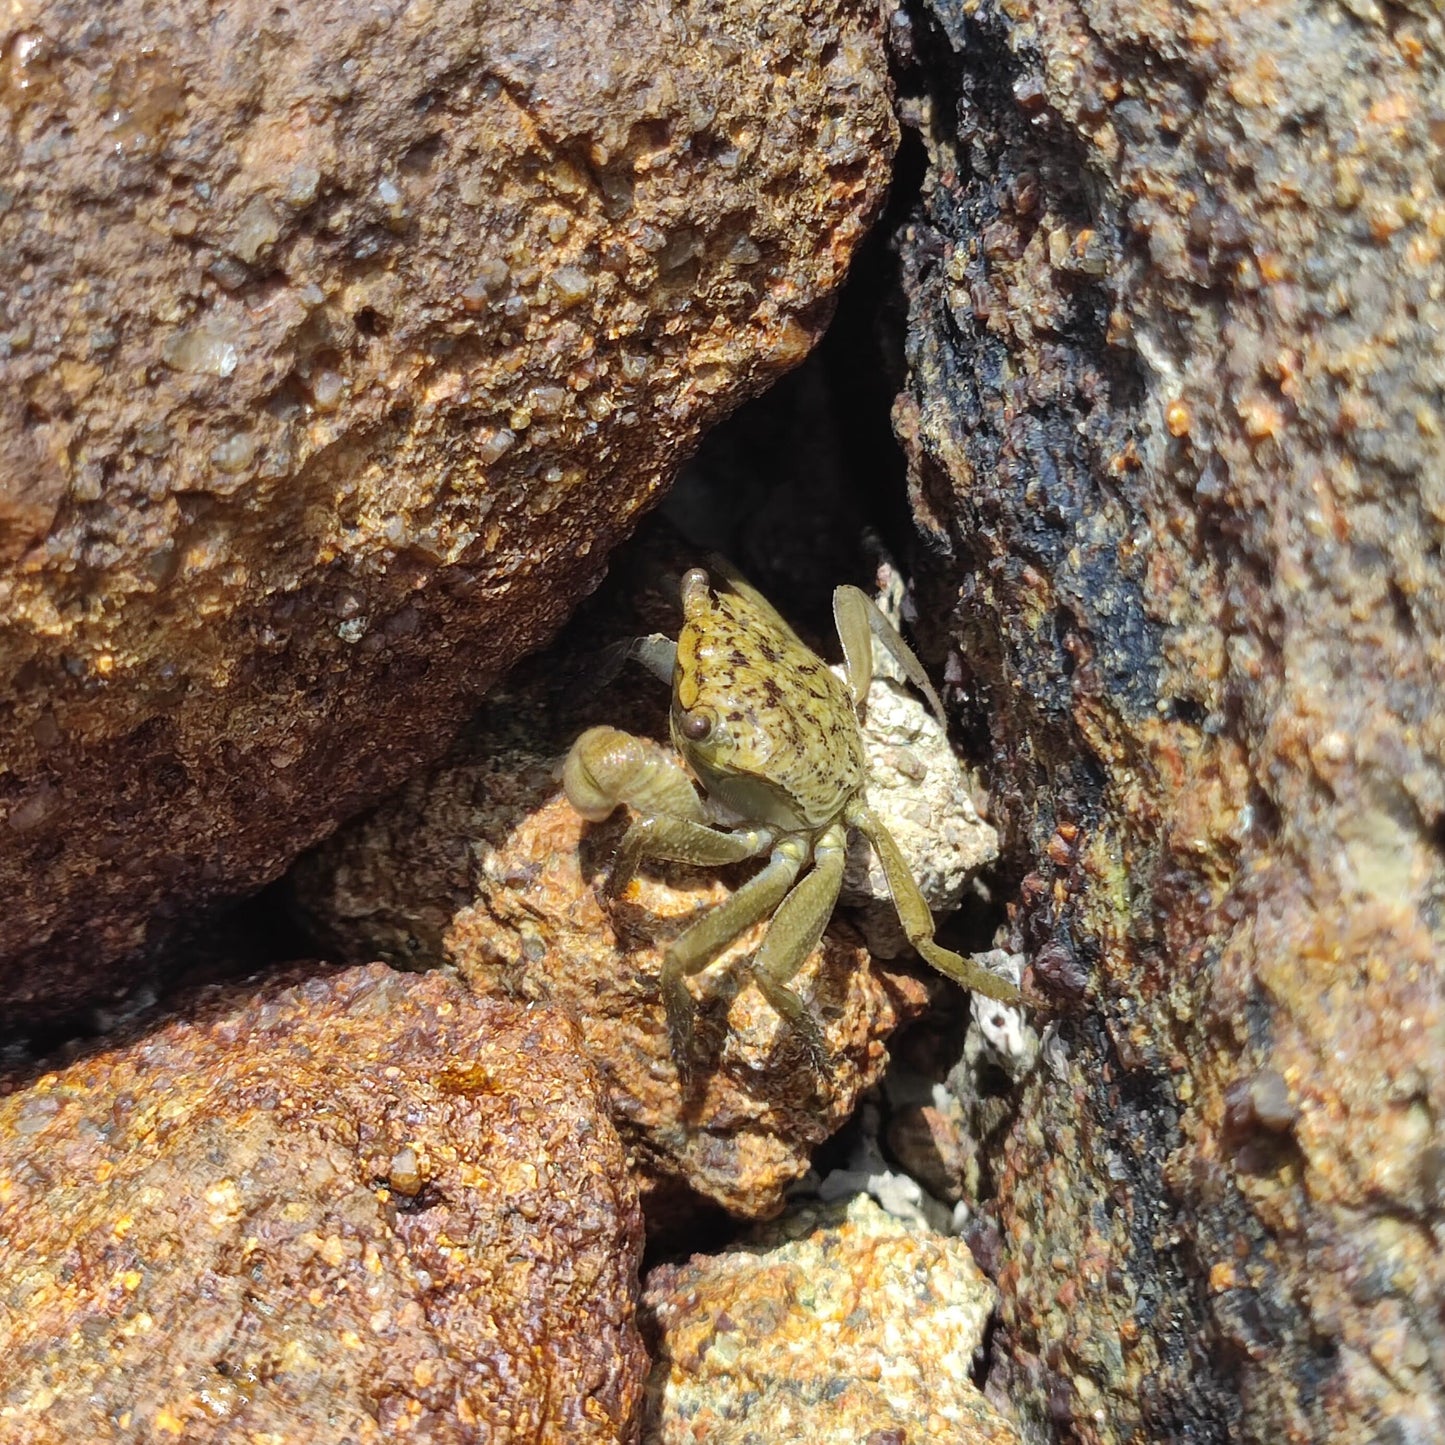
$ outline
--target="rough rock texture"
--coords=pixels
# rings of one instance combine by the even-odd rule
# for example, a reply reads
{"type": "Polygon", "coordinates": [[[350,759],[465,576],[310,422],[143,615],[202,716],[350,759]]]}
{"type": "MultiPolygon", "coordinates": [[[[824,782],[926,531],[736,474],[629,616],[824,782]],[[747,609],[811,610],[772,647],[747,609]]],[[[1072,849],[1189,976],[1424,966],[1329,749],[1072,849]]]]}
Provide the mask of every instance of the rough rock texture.
{"type": "Polygon", "coordinates": [[[278,6],[256,0],[91,6],[61,1],[10,9],[0,33],[0,691],[0,1008],[11,1025],[102,992],[106,967],[210,900],[258,887],[334,824],[442,750],[472,698],[551,632],[708,424],[803,356],[883,188],[894,137],[874,8],[739,0],[688,7],[470,3],[278,6]]]}
{"type": "MultiPolygon", "coordinates": [[[[448,961],[478,991],[554,1001],[573,1015],[608,1089],[612,1114],[641,1173],[650,1223],[662,1223],[683,1183],[735,1214],[756,1217],[777,1212],[787,1186],[807,1170],[812,1149],[846,1122],[861,1091],[877,1082],[887,1061],[886,1036],[925,1007],[930,986],[915,975],[879,970],[848,926],[836,923],[796,981],[824,1028],[833,1067],[820,1080],[797,1041],[738,966],[762,940],[761,924],[748,932],[692,985],[700,1004],[695,1076],[684,1090],[671,1060],[657,981],[665,945],[697,911],[719,904],[748,873],[748,866],[718,872],[648,866],[610,906],[599,895],[626,822],[625,810],[599,827],[583,823],[561,794],[558,774],[567,747],[588,725],[605,721],[648,737],[666,737],[667,688],[631,665],[603,688],[591,619],[489,701],[445,764],[333,839],[299,865],[294,885],[311,924],[345,957],[380,956],[417,967],[448,961]]],[[[657,625],[675,627],[676,604],[653,592],[642,607],[657,625]]],[[[614,642],[620,630],[610,615],[601,635],[614,642]]]]}
{"type": "Polygon", "coordinates": [[[1005,6],[935,1],[893,24],[930,168],[901,248],[911,308],[910,383],[894,414],[911,452],[915,509],[949,557],[957,664],[991,739],[994,816],[1023,877],[1014,945],[1027,948],[1036,985],[1067,1011],[1051,1067],[1036,1073],[996,1162],[1002,1249],[1001,1377],[1037,1432],[1075,1440],[1422,1442],[1445,1437],[1445,1257],[1438,1246],[1445,1192],[1442,970],[1445,810],[1445,574],[1445,348],[1441,18],[1424,5],[1042,1],[1005,6]]]}
{"type": "MultiPolygon", "coordinates": [[[[886,1038],[898,1024],[922,1010],[928,986],[916,978],[876,971],[855,933],[835,926],[794,982],[823,1024],[830,1070],[820,1078],[789,1028],[751,985],[743,964],[762,941],[765,923],[746,931],[694,986],[702,1012],[692,1079],[683,1087],[672,1063],[657,981],[666,943],[701,911],[725,901],[730,885],[701,873],[672,879],[639,876],[613,913],[606,912],[580,865],[586,829],[563,798],[521,817],[501,848],[483,850],[477,902],[457,915],[445,941],[458,969],[474,988],[550,999],[571,1012],[608,1087],[612,1114],[639,1164],[660,1182],[679,1179],[732,1213],[750,1217],[773,1215],[782,1205],[784,1189],[807,1170],[812,1149],[845,1123],[862,1091],[877,1082],[887,1064],[886,1038]]],[[[620,830],[606,835],[615,847],[620,830]]]]}
{"type": "MultiPolygon", "coordinates": [[[[866,800],[909,860],[921,892],[937,914],[945,916],[957,910],[982,870],[998,858],[997,833],[979,816],[971,795],[969,774],[937,719],[916,692],[886,676],[875,676],[867,698],[864,734],[869,770],[866,800]]],[[[859,908],[860,927],[875,958],[912,955],[876,853],[860,833],[850,838],[841,900],[859,908]]]]}
{"type": "Polygon", "coordinates": [[[635,1441],[646,1362],[633,1313],[643,1226],[621,1148],[568,1023],[549,1010],[469,997],[443,976],[407,977],[379,966],[202,997],[191,1015],[99,1052],[0,1099],[0,1440],[33,1445],[75,1441],[432,1441],[635,1441]]]}
{"type": "Polygon", "coordinates": [[[724,1254],[658,1267],[648,1275],[644,1300],[656,1359],[648,1387],[646,1445],[771,1445],[805,1440],[811,1445],[899,1445],[925,1441],[964,1445],[1017,1445],[1020,1436],[972,1383],[972,1363],[993,1305],[994,1293],[961,1240],[911,1231],[861,1195],[846,1206],[804,1209],[724,1254]]]}

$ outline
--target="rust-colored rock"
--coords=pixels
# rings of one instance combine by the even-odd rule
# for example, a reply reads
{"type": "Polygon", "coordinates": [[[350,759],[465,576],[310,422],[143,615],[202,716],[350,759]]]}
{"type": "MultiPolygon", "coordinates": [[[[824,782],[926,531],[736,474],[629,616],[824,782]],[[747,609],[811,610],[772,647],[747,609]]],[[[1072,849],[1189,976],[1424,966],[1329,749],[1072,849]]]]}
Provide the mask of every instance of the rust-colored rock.
{"type": "Polygon", "coordinates": [[[255,889],[334,825],[442,751],[471,701],[520,655],[547,638],[709,423],[804,355],[883,189],[894,135],[873,8],[740,0],[709,9],[442,1],[408,9],[260,3],[56,4],[12,10],[0,27],[0,265],[7,278],[0,325],[0,1004],[8,1023],[62,1010],[134,978],[114,965],[208,901],[255,889]]]}
{"type": "MultiPolygon", "coordinates": [[[[928,986],[914,976],[882,972],[847,926],[835,925],[794,982],[822,1023],[831,1063],[826,1078],[816,1075],[798,1041],[738,966],[761,944],[765,923],[745,933],[694,986],[703,1010],[694,1077],[684,1089],[672,1062],[657,981],[666,944],[696,913],[724,901],[730,885],[702,874],[638,877],[619,906],[605,912],[597,896],[598,878],[584,876],[580,860],[597,861],[584,839],[587,830],[563,797],[553,796],[516,824],[503,847],[482,849],[477,903],[458,914],[447,936],[447,950],[466,980],[481,991],[511,990],[551,1000],[573,1013],[609,1090],[612,1112],[640,1164],[658,1182],[678,1179],[735,1214],[754,1217],[776,1213],[785,1188],[807,1170],[812,1149],[846,1122],[861,1092],[878,1081],[887,1063],[886,1038],[900,1022],[922,1010],[928,986]]],[[[615,827],[603,836],[614,846],[620,834],[615,827]]]]}
{"type": "Polygon", "coordinates": [[[911,452],[916,510],[953,561],[936,613],[964,619],[953,641],[990,748],[993,814],[1023,882],[1013,941],[1067,1017],[995,1158],[1002,1251],[1002,1375],[1034,1430],[1094,1444],[1143,1440],[1423,1443],[1445,1438],[1442,1074],[1445,862],[1445,574],[1445,354],[1441,351],[1445,56],[1438,14],[1425,6],[1057,1],[999,8],[937,0],[896,36],[922,68],[906,112],[927,128],[933,165],[904,244],[912,377],[894,415],[911,452]]]}
{"type": "Polygon", "coordinates": [[[0,1099],[0,1440],[27,1445],[135,1440],[336,1442],[346,1440],[625,1442],[635,1440],[645,1359],[633,1315],[642,1223],[621,1148],[569,1024],[549,1009],[471,998],[443,976],[409,977],[378,966],[201,997],[191,1015],[104,1050],[0,1099]]]}
{"type": "Polygon", "coordinates": [[[1018,1445],[1018,1432],[971,1383],[972,1364],[995,1296],[961,1239],[910,1231],[861,1195],[844,1207],[805,1209],[717,1256],[696,1256],[684,1265],[661,1265],[649,1274],[644,1300],[656,1358],[649,1384],[645,1445],[751,1445],[755,1442],[807,1441],[811,1445],[905,1445],[913,1440],[966,1445],[1018,1445]]]}
{"type": "Polygon", "coordinates": [[[758,1217],[778,1211],[785,1188],[807,1170],[812,1149],[847,1120],[859,1094],[882,1076],[889,1032],[925,1007],[929,985],[914,975],[880,969],[844,922],[835,924],[796,982],[823,1024],[833,1067],[819,1078],[796,1039],[737,966],[761,941],[762,924],[751,930],[693,985],[701,1004],[696,1075],[685,1090],[672,1063],[657,981],[665,944],[696,911],[717,904],[747,873],[746,866],[719,874],[673,867],[647,868],[611,906],[599,895],[626,817],[596,827],[583,822],[560,794],[560,763],[569,743],[590,723],[607,721],[645,735],[666,736],[667,689],[631,669],[599,691],[597,658],[576,638],[537,663],[533,683],[510,685],[487,704],[448,763],[330,841],[298,870],[297,886],[308,913],[332,946],[353,957],[374,954],[414,964],[449,960],[477,990],[551,1001],[573,1015],[608,1089],[611,1112],[640,1170],[650,1220],[664,1217],[683,1183],[735,1214],[758,1217]]]}

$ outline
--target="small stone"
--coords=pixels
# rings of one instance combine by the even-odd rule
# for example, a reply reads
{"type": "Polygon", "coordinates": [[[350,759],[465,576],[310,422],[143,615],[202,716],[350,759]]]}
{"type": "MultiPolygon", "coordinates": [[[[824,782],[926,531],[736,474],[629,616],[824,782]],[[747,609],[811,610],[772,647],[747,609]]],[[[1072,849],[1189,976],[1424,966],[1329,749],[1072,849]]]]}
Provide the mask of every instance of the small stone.
{"type": "Polygon", "coordinates": [[[622,1148],[605,1115],[594,1072],[576,1051],[572,1026],[552,1009],[471,997],[442,975],[404,975],[379,967],[304,974],[189,998],[184,1011],[0,1098],[6,1305],[0,1368],[0,1436],[34,1443],[171,1438],[207,1445],[240,1440],[456,1439],[459,1419],[475,1438],[507,1438],[525,1417],[530,1438],[608,1445],[636,1437],[646,1359],[634,1313],[643,1228],[622,1148]]]}
{"type": "Polygon", "coordinates": [[[249,265],[254,263],[263,251],[277,240],[281,233],[281,221],[270,201],[262,195],[252,198],[241,212],[229,248],[235,256],[249,265]]]}
{"type": "Polygon", "coordinates": [[[980,1347],[995,1295],[962,1239],[912,1230],[885,1214],[872,1200],[860,1195],[845,1206],[807,1207],[716,1256],[696,1255],[684,1265],[660,1265],[647,1275],[644,1299],[656,1329],[655,1362],[648,1387],[650,1410],[643,1445],[677,1445],[695,1439],[694,1422],[706,1419],[709,1438],[848,1445],[871,1439],[1020,1445],[1015,1428],[988,1403],[971,1378],[971,1363],[980,1347]]]}
{"type": "Polygon", "coordinates": [[[894,1112],[887,1125],[886,1142],[904,1171],[915,1178],[936,1198],[951,1204],[965,1197],[970,1147],[957,1122],[933,1106],[906,1106],[894,1112]]]}
{"type": "Polygon", "coordinates": [[[564,266],[551,273],[549,279],[554,293],[560,305],[566,308],[574,306],[585,300],[590,293],[592,285],[592,278],[578,266],[564,266]]]}

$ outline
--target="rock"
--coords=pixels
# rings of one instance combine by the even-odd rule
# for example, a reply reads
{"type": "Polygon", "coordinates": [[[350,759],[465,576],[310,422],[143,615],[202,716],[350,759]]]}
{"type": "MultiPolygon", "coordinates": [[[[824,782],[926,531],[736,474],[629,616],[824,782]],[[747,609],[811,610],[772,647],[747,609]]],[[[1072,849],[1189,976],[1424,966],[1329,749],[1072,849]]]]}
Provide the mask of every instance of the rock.
{"type": "Polygon", "coordinates": [[[995,1299],[962,1240],[909,1231],[861,1195],[846,1206],[803,1210],[717,1256],[695,1256],[683,1265],[658,1265],[647,1277],[644,1297],[656,1358],[648,1388],[647,1445],[748,1445],[755,1441],[808,1441],[812,1445],[897,1445],[914,1440],[1015,1445],[1021,1437],[971,1382],[972,1363],[995,1299]]]}
{"type": "MultiPolygon", "coordinates": [[[[613,1118],[654,1188],[678,1179],[735,1215],[764,1218],[782,1207],[783,1191],[807,1170],[812,1150],[846,1122],[861,1092],[878,1082],[887,1063],[886,1037],[927,1003],[927,985],[910,975],[881,972],[850,930],[835,925],[793,982],[820,1020],[830,1057],[827,1077],[816,1074],[799,1042],[740,967],[762,941],[765,923],[746,931],[693,986],[701,1011],[693,1076],[684,1087],[673,1064],[657,982],[666,943],[687,920],[727,898],[730,886],[706,874],[640,875],[612,911],[598,899],[599,876],[582,871],[601,852],[567,801],[555,793],[511,829],[505,847],[480,849],[478,899],[456,916],[445,940],[449,958],[473,989],[547,1000],[572,1014],[607,1085],[613,1118]]],[[[615,826],[603,835],[614,847],[621,833],[615,826]]]]}
{"type": "Polygon", "coordinates": [[[414,10],[360,9],[334,0],[293,10],[245,0],[218,11],[195,0],[91,8],[60,0],[9,24],[0,134],[0,258],[11,281],[0,316],[0,655],[0,894],[0,1011],[13,1027],[129,987],[147,947],[206,906],[275,879],[297,853],[442,752],[475,699],[518,657],[546,641],[709,424],[804,356],[885,187],[894,134],[876,12],[809,0],[789,8],[742,0],[684,16],[664,8],[438,2],[414,10]]]}
{"type": "Polygon", "coordinates": [[[888,1121],[886,1135],[888,1147],[906,1173],[916,1179],[928,1192],[948,1205],[966,1198],[969,1193],[968,1178],[975,1154],[974,1141],[969,1138],[952,1112],[932,1105],[909,1104],[895,1110],[888,1121]]]}
{"type": "MultiPolygon", "coordinates": [[[[870,770],[866,801],[896,840],[926,901],[939,917],[956,911],[979,872],[998,857],[997,833],[978,814],[971,796],[968,773],[925,701],[890,677],[876,675],[868,693],[863,730],[870,770]]],[[[860,924],[874,957],[894,958],[911,954],[876,855],[861,834],[851,837],[842,900],[860,906],[860,924]]]]}
{"type": "Polygon", "coordinates": [[[643,1226],[622,1152],[570,1026],[552,1010],[469,997],[444,976],[408,977],[379,966],[203,995],[190,1014],[95,1052],[0,1099],[0,1438],[36,1445],[72,1440],[317,1441],[532,1439],[634,1441],[645,1361],[633,1314],[643,1226]]]}
{"type": "Polygon", "coordinates": [[[1062,1016],[992,1153],[1001,1254],[1000,1387],[1011,1391],[1032,1433],[1090,1440],[1413,1442],[1445,1438],[1445,1258],[1438,1247],[1445,1110],[1440,902],[1445,893],[1445,581],[1439,565],[1445,470],[1440,20],[1427,7],[1045,3],[1001,8],[935,0],[892,28],[911,75],[902,108],[923,130],[931,167],[900,237],[910,312],[908,381],[894,417],[909,451],[914,511],[948,561],[924,617],[950,618],[963,727],[986,741],[991,815],[1022,880],[1009,943],[1062,1016]]]}
{"type": "Polygon", "coordinates": [[[309,921],[343,957],[378,955],[418,966],[447,961],[477,991],[547,1001],[573,1015],[607,1087],[612,1115],[639,1168],[650,1225],[663,1224],[682,1183],[736,1215],[759,1218],[781,1209],[784,1190],[807,1170],[812,1149],[845,1123],[860,1093],[878,1081],[887,1062],[885,1038],[927,1004],[928,985],[916,976],[877,967],[848,926],[836,922],[795,982],[823,1025],[832,1065],[827,1079],[817,1077],[799,1043],[738,967],[762,939],[762,924],[749,931],[692,985],[700,1003],[696,1073],[684,1089],[673,1066],[657,983],[663,950],[682,920],[723,900],[747,873],[747,864],[720,874],[668,866],[646,869],[610,907],[599,896],[626,820],[621,812],[602,826],[584,823],[560,793],[560,764],[568,746],[589,725],[606,721],[644,736],[666,737],[667,688],[633,667],[601,687],[596,656],[576,634],[488,702],[446,764],[337,836],[297,869],[296,887],[309,921]]]}

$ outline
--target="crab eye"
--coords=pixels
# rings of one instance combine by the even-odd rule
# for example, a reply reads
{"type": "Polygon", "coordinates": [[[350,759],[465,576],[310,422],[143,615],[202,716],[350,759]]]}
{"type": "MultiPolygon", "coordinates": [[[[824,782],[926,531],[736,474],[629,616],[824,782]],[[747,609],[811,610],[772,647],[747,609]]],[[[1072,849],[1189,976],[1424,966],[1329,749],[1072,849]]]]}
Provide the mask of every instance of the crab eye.
{"type": "Polygon", "coordinates": [[[692,568],[687,571],[681,579],[679,595],[684,615],[690,617],[697,610],[705,608],[708,604],[709,597],[708,574],[701,568],[692,568]]]}
{"type": "Polygon", "coordinates": [[[708,737],[713,727],[712,719],[705,713],[698,711],[686,712],[681,719],[680,730],[685,738],[691,741],[701,741],[708,737]]]}

